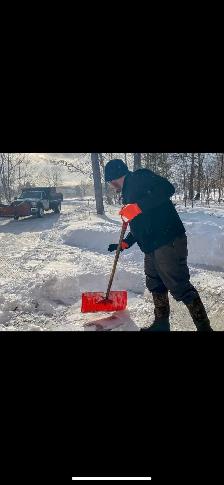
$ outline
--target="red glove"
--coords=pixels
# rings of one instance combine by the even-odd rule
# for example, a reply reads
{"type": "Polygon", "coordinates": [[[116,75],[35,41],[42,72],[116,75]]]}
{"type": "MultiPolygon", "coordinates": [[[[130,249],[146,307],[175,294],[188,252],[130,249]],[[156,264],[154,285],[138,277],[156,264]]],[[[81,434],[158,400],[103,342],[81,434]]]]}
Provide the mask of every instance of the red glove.
{"type": "Polygon", "coordinates": [[[129,246],[127,242],[123,241],[122,240],[121,248],[122,250],[130,248],[129,247],[129,246]]]}
{"type": "Polygon", "coordinates": [[[128,204],[123,207],[119,213],[124,221],[130,222],[132,220],[137,216],[142,213],[142,211],[139,207],[137,203],[133,203],[135,204],[128,204]]]}

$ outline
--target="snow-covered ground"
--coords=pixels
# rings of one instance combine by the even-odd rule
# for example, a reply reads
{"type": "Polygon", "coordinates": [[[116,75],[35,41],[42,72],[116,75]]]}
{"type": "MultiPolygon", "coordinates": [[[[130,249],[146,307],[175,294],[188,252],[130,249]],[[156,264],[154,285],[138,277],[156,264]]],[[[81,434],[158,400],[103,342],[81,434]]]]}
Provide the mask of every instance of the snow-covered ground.
{"type": "MultiPolygon", "coordinates": [[[[113,286],[114,290],[128,290],[128,309],[123,312],[86,314],[80,313],[81,295],[83,291],[105,291],[115,255],[107,252],[108,243],[118,242],[121,223],[117,208],[108,208],[106,215],[101,217],[94,214],[94,201],[71,199],[64,201],[61,215],[47,214],[41,219],[28,218],[19,221],[0,219],[0,330],[81,330],[88,331],[112,328],[117,331],[135,331],[153,321],[153,308],[152,297],[145,288],[145,280],[143,268],[143,255],[136,245],[121,254],[113,286]]],[[[189,249],[189,262],[192,280],[198,289],[207,309],[214,330],[224,330],[224,209],[199,207],[186,209],[180,205],[178,210],[187,230],[189,249]]],[[[175,302],[170,295],[171,307],[171,330],[196,330],[184,304],[175,302]]]]}

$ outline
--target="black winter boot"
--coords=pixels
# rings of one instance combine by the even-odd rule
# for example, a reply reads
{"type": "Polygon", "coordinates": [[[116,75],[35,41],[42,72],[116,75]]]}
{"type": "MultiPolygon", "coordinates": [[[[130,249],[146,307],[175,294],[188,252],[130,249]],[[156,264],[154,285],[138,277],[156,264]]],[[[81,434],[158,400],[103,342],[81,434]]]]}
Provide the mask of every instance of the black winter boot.
{"type": "Polygon", "coordinates": [[[210,332],[214,330],[210,327],[210,322],[209,320],[204,306],[199,296],[198,297],[191,302],[192,303],[186,304],[186,305],[197,329],[197,331],[206,331],[210,332]]]}
{"type": "Polygon", "coordinates": [[[167,292],[161,293],[152,293],[155,307],[154,313],[155,315],[155,319],[153,323],[150,327],[142,328],[141,331],[170,331],[170,325],[169,320],[170,310],[168,294],[168,290],[167,292]]]}

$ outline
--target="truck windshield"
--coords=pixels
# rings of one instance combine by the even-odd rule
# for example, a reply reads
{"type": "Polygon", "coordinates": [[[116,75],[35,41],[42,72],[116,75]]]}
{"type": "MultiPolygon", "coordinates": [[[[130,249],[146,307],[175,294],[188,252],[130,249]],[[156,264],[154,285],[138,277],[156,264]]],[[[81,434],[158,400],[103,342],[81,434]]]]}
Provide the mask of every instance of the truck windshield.
{"type": "Polygon", "coordinates": [[[22,199],[28,199],[26,198],[33,199],[31,198],[41,199],[42,197],[42,192],[36,191],[26,191],[21,194],[19,198],[22,199]]]}

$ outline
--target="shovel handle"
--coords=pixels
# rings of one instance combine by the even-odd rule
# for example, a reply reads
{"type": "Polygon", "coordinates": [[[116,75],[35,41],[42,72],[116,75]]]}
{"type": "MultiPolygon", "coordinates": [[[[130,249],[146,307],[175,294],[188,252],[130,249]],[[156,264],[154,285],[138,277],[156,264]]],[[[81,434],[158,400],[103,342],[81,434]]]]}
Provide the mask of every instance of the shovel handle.
{"type": "Polygon", "coordinates": [[[118,260],[120,255],[122,242],[128,225],[128,222],[123,221],[122,227],[121,231],[120,238],[117,249],[116,253],[112,270],[108,286],[105,299],[108,299],[112,285],[115,273],[118,260]]]}

